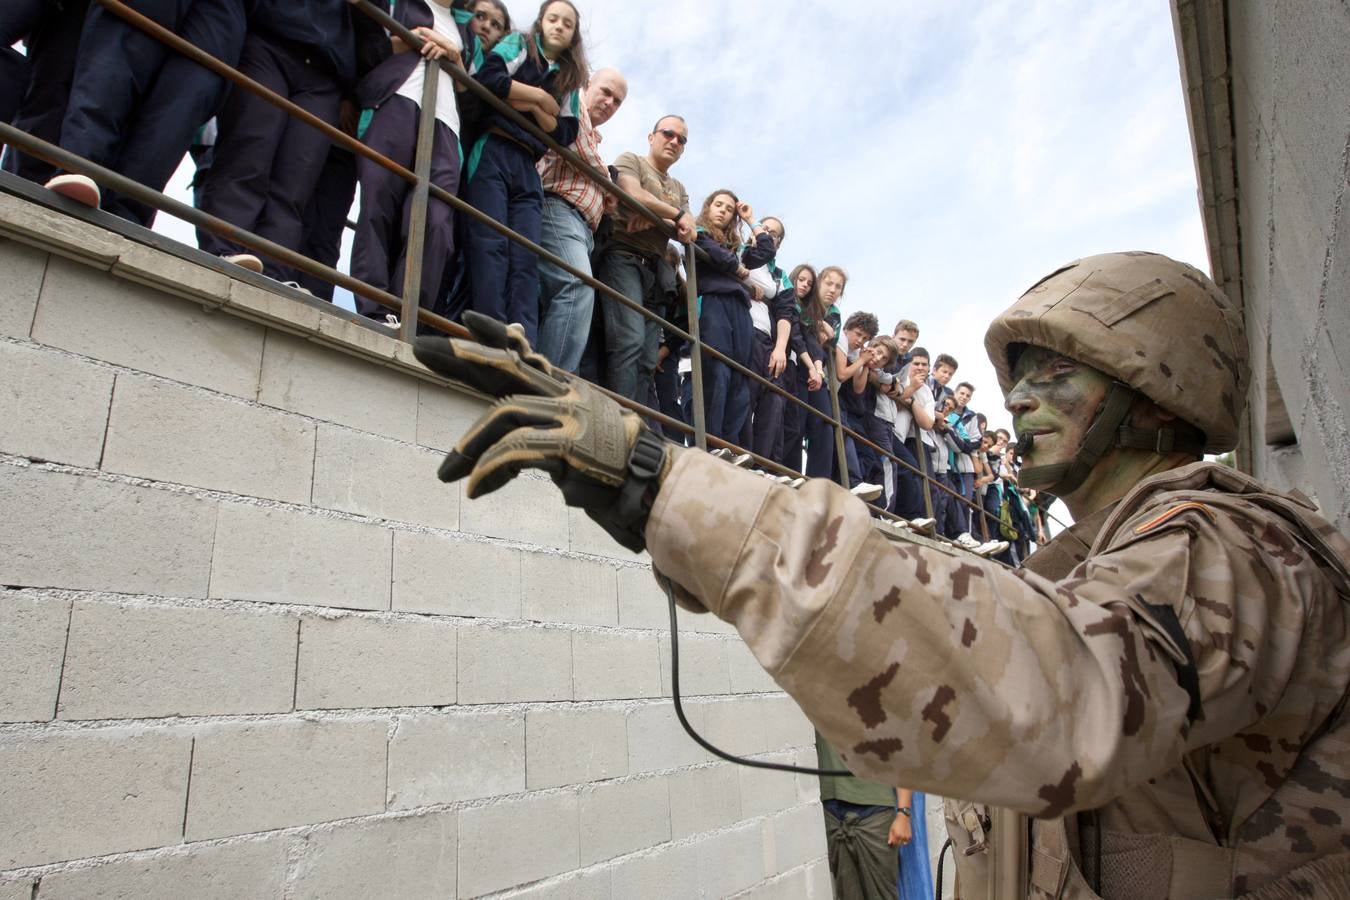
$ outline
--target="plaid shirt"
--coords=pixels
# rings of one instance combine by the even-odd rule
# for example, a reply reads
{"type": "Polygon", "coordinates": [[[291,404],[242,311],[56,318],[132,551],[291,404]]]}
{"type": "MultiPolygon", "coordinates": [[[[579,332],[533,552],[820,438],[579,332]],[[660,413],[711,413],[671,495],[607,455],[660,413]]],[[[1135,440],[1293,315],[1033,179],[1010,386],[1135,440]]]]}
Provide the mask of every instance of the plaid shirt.
{"type": "MultiPolygon", "coordinates": [[[[604,194],[587,176],[579,172],[558,154],[550,149],[537,165],[544,191],[559,196],[579,211],[593,232],[598,226],[603,212],[604,194]]],[[[602,172],[607,169],[597,150],[602,136],[592,125],[587,108],[583,103],[579,110],[580,129],[577,137],[570,148],[584,160],[602,172]]]]}

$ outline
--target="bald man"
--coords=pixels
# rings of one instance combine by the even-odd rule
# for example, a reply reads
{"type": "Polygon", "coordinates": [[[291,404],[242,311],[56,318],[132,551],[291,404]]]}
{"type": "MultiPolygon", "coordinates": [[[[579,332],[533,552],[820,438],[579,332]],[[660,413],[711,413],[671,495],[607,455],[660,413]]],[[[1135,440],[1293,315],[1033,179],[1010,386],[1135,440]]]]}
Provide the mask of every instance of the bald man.
{"type": "MultiPolygon", "coordinates": [[[[590,275],[594,236],[605,207],[605,195],[592,180],[551,150],[537,163],[545,193],[542,215],[541,246],[590,275]]],[[[593,288],[572,274],[542,259],[539,264],[540,300],[539,350],[557,366],[574,373],[578,370],[590,328],[595,296],[593,288]]],[[[580,130],[570,149],[592,166],[604,173],[607,168],[597,149],[602,137],[597,129],[608,121],[621,106],[627,94],[627,82],[617,70],[605,67],[592,74],[586,89],[580,117],[580,130]]]]}

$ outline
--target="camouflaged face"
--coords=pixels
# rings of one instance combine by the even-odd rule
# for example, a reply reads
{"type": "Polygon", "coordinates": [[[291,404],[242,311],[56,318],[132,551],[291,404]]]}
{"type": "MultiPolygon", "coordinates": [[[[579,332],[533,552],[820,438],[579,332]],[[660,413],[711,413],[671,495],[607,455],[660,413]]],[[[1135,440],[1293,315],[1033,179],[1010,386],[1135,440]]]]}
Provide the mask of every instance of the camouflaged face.
{"type": "Polygon", "coordinates": [[[1075,261],[1045,277],[991,323],[984,342],[1005,396],[1013,386],[1010,350],[1018,345],[1043,346],[1109,374],[1206,432],[1206,452],[1222,453],[1235,447],[1247,385],[1247,345],[1241,315],[1207,276],[1190,266],[1158,254],[1134,251],[1093,256],[1075,261]]]}
{"type": "Polygon", "coordinates": [[[1350,629],[1344,564],[1350,545],[1320,518],[1230,470],[1203,462],[1157,476],[1136,487],[1083,545],[1067,534],[1054,571],[1009,570],[989,561],[888,541],[873,528],[866,506],[832,483],[815,479],[796,491],[751,476],[698,452],[680,452],[652,511],[647,534],[653,566],[714,614],[734,623],[759,660],[860,776],[890,784],[1009,808],[1048,819],[1100,808],[1105,829],[1170,834],[1235,847],[1234,886],[1250,890],[1313,858],[1350,849],[1350,732],[1344,706],[1350,679],[1350,629]],[[1188,655],[1194,660],[1201,706],[1197,717],[1177,676],[1188,655]],[[1169,636],[1156,607],[1174,612],[1187,646],[1169,636]]]}

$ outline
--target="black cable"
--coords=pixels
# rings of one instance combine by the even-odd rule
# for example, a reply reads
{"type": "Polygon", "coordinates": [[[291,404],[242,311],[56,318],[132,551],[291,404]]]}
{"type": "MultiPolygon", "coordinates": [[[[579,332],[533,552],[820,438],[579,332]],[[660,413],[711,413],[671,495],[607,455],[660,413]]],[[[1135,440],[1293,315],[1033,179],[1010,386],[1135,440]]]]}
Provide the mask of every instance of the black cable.
{"type": "Polygon", "coordinates": [[[657,574],[657,578],[668,598],[671,632],[672,693],[676,715],[685,731],[696,743],[714,755],[730,762],[749,767],[820,776],[841,776],[856,777],[853,772],[846,770],[829,770],[794,766],[789,764],[747,759],[726,752],[712,744],[695,731],[684,714],[679,690],[679,664],[677,607],[672,586],[668,578],[657,574]]]}
{"type": "MultiPolygon", "coordinates": [[[[944,843],[939,853],[937,871],[935,894],[935,900],[942,900],[943,886],[943,873],[944,857],[947,850],[953,848],[953,841],[949,836],[944,843]]],[[[953,860],[954,858],[954,848],[953,850],[953,860]]]]}

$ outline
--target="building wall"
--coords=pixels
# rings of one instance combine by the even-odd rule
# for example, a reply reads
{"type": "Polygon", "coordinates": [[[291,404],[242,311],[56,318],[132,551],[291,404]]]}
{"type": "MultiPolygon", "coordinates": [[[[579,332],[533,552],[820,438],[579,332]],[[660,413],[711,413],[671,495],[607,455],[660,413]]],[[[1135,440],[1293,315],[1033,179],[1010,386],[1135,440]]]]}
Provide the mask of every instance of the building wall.
{"type": "Polygon", "coordinates": [[[1239,461],[1257,476],[1282,488],[1299,488],[1319,502],[1325,515],[1344,531],[1350,531],[1350,305],[1350,226],[1346,201],[1350,159],[1350,6],[1331,0],[1291,3],[1225,2],[1221,0],[1173,0],[1173,10],[1196,151],[1207,236],[1215,278],[1244,303],[1253,374],[1246,437],[1239,461]]]}
{"type": "MultiPolygon", "coordinates": [[[[561,501],[550,481],[527,475],[492,498],[471,502],[433,476],[442,453],[482,407],[415,364],[406,346],[316,305],[308,305],[3,194],[0,201],[0,345],[0,898],[453,896],[604,897],[829,897],[828,870],[815,779],[716,762],[681,732],[669,700],[667,607],[643,556],[630,555],[561,501]]],[[[681,614],[682,683],[690,717],[716,745],[762,758],[813,764],[812,730],[792,701],[777,690],[730,628],[710,617],[681,614]]]]}

